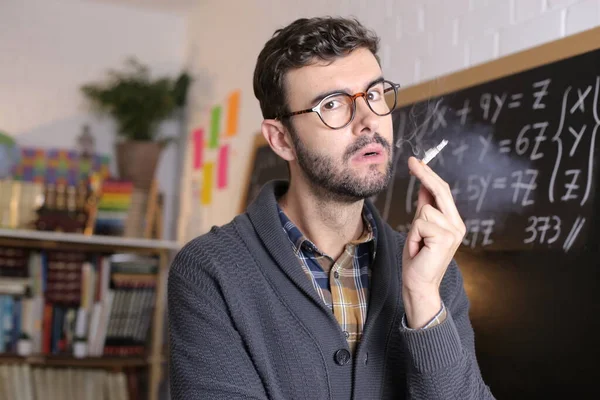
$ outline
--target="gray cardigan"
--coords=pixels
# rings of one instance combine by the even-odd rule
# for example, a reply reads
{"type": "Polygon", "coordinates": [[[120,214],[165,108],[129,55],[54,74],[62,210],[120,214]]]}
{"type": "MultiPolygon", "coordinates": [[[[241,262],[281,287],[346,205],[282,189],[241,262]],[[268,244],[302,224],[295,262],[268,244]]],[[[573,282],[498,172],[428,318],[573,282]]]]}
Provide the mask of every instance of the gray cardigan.
{"type": "Polygon", "coordinates": [[[426,330],[407,330],[402,328],[401,259],[404,237],[382,221],[374,206],[367,202],[375,218],[378,230],[377,256],[372,271],[369,308],[363,336],[354,356],[349,357],[347,341],[336,319],[319,297],[299,265],[280,222],[276,206],[276,196],[287,188],[285,182],[271,182],[265,186],[247,212],[238,216],[231,222],[189,242],[176,256],[169,274],[168,299],[170,338],[170,391],[173,400],[302,399],[362,400],[367,399],[494,399],[482,380],[475,356],[473,331],[468,316],[468,303],[459,269],[453,261],[449,267],[441,285],[441,296],[448,310],[448,317],[442,324],[426,330]]]}

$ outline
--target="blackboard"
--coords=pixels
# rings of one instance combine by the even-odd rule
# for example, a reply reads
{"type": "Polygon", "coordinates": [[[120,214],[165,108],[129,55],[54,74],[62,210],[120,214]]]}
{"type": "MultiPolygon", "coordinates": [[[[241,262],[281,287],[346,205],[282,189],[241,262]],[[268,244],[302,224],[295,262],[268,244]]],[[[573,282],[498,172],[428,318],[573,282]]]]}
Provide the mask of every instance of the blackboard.
{"type": "Polygon", "coordinates": [[[403,91],[401,103],[393,115],[395,140],[401,139],[396,154],[394,179],[387,192],[380,194],[374,202],[392,227],[402,231],[410,227],[416,190],[406,170],[406,159],[411,154],[447,138],[451,142],[431,164],[455,191],[455,201],[469,230],[456,256],[471,304],[470,317],[474,328],[477,356],[483,377],[498,399],[592,398],[600,371],[597,361],[600,355],[596,332],[600,329],[600,321],[592,316],[600,313],[600,276],[598,175],[598,133],[600,122],[600,32],[598,28],[403,91]]]}
{"type": "Polygon", "coordinates": [[[396,152],[394,178],[386,191],[378,196],[376,204],[387,221],[398,230],[407,232],[413,219],[418,189],[417,180],[408,174],[406,166],[408,157],[414,155],[422,156],[425,150],[446,139],[450,144],[429,164],[451,187],[455,201],[468,230],[463,243],[467,247],[511,250],[540,248],[569,250],[580,248],[589,234],[595,208],[597,135],[600,124],[600,49],[588,53],[535,68],[509,76],[401,107],[394,112],[396,152]]]}
{"type": "Polygon", "coordinates": [[[239,211],[243,212],[254,199],[264,184],[271,180],[280,179],[284,180],[289,178],[287,163],[273,152],[261,133],[258,133],[255,137],[251,154],[250,168],[248,170],[245,185],[245,189],[242,198],[239,211]]]}
{"type": "MultiPolygon", "coordinates": [[[[406,163],[409,156],[447,139],[450,143],[429,165],[449,183],[468,231],[456,257],[464,277],[465,285],[471,304],[470,316],[475,332],[477,355],[483,376],[498,399],[587,398],[596,391],[596,380],[600,373],[597,334],[600,330],[600,255],[598,251],[598,156],[600,116],[600,29],[595,29],[400,91],[400,104],[393,114],[395,143],[394,177],[388,189],[373,199],[385,220],[398,231],[406,231],[412,222],[418,185],[407,172],[406,163]]],[[[285,179],[288,175],[285,163],[274,155],[263,139],[258,139],[242,207],[249,203],[261,185],[271,179],[285,179]]]]}

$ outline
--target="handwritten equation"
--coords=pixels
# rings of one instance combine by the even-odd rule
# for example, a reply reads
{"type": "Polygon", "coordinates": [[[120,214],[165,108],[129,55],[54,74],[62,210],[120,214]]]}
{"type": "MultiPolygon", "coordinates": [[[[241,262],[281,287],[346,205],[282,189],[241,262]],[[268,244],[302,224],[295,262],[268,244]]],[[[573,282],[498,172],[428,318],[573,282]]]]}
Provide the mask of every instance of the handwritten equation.
{"type": "Polygon", "coordinates": [[[395,177],[387,192],[375,200],[384,217],[398,230],[407,231],[415,211],[419,182],[407,173],[405,163],[408,156],[417,155],[419,149],[426,149],[446,138],[450,144],[429,164],[448,184],[467,227],[463,245],[471,248],[492,246],[499,240],[531,247],[559,248],[569,252],[585,228],[586,215],[593,212],[594,170],[594,153],[600,120],[598,106],[600,91],[600,75],[588,81],[577,80],[577,84],[554,83],[552,77],[536,80],[525,86],[497,85],[490,91],[465,90],[463,95],[450,96],[403,108],[393,117],[397,119],[395,166],[395,177]],[[401,205],[403,210],[394,209],[401,205]]]}

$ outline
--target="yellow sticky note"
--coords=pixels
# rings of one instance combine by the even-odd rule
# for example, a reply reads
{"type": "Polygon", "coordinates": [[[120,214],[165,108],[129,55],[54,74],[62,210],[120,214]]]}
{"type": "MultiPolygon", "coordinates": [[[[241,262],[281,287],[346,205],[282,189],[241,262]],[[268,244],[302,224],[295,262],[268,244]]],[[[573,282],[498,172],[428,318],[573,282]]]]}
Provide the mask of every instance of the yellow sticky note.
{"type": "Polygon", "coordinates": [[[227,137],[235,136],[237,132],[238,128],[238,122],[240,102],[240,98],[241,94],[240,89],[231,93],[228,99],[227,115],[226,128],[225,132],[227,137]]]}
{"type": "Polygon", "coordinates": [[[214,163],[212,162],[206,162],[203,167],[203,177],[201,197],[201,205],[210,205],[212,200],[213,177],[214,163]]]}

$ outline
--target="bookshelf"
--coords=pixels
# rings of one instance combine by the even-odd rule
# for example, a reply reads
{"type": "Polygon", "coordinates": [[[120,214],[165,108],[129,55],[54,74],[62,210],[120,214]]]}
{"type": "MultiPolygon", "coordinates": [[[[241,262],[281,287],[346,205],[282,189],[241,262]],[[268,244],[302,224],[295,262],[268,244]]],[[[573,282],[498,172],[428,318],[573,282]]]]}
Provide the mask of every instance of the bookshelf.
{"type": "Polygon", "coordinates": [[[180,248],[179,244],[174,241],[92,235],[13,229],[0,229],[0,246],[27,248],[32,249],[94,252],[110,254],[121,253],[132,253],[157,256],[158,262],[154,302],[150,328],[150,340],[145,356],[93,356],[78,358],[69,355],[35,354],[27,356],[19,356],[15,354],[0,355],[0,367],[4,364],[27,364],[35,366],[56,366],[78,368],[100,368],[112,370],[117,370],[132,367],[147,367],[148,375],[146,381],[148,385],[147,390],[149,400],[158,400],[160,384],[164,375],[165,360],[166,356],[163,343],[164,333],[166,290],[166,282],[170,260],[174,252],[180,248]]]}
{"type": "Polygon", "coordinates": [[[95,250],[102,251],[108,248],[116,249],[114,251],[124,251],[137,250],[141,252],[148,250],[166,251],[179,249],[179,244],[174,241],[118,237],[94,235],[87,235],[72,233],[50,232],[21,229],[0,229],[0,241],[4,243],[17,240],[27,240],[27,243],[21,243],[20,245],[25,247],[38,246],[47,246],[43,248],[72,248],[73,244],[78,245],[89,246],[91,250],[95,250]]]}
{"type": "Polygon", "coordinates": [[[8,355],[0,355],[0,364],[9,364],[22,363],[39,366],[52,366],[75,367],[102,368],[115,368],[138,367],[148,366],[150,363],[148,359],[144,357],[93,357],[77,358],[69,356],[37,355],[26,356],[8,355]]]}

